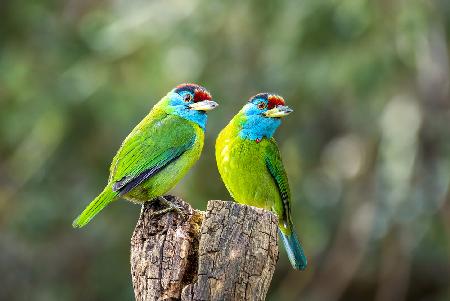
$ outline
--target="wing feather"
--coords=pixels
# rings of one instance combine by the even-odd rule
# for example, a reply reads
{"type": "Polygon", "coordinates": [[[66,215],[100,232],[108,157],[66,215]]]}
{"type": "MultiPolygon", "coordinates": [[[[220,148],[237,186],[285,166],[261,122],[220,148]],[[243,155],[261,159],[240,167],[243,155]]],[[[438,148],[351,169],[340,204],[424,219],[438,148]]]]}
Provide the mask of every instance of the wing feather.
{"type": "Polygon", "coordinates": [[[275,141],[272,139],[266,150],[265,162],[269,172],[274,180],[280,194],[281,199],[283,203],[283,211],[282,218],[283,216],[283,221],[290,222],[290,200],[291,198],[289,185],[287,175],[284,168],[278,148],[275,141]]]}
{"type": "Polygon", "coordinates": [[[113,190],[118,192],[122,195],[128,192],[132,189],[153,176],[170,164],[175,161],[186,151],[191,148],[194,143],[196,138],[195,131],[192,125],[179,117],[172,115],[165,114],[157,118],[144,120],[139,124],[136,127],[126,139],[114,158],[111,167],[111,171],[110,180],[113,184],[113,190]]]}

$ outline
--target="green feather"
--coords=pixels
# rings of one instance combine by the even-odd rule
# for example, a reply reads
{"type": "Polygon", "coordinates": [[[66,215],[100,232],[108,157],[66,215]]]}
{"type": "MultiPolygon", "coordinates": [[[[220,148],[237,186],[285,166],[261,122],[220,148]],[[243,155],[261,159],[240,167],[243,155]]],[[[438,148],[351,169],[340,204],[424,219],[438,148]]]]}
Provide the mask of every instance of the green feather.
{"type": "Polygon", "coordinates": [[[239,130],[241,126],[243,117],[241,113],[234,117],[230,123],[222,130],[216,141],[216,159],[219,171],[225,185],[234,199],[240,203],[262,208],[275,212],[278,217],[280,234],[293,267],[297,269],[305,269],[307,264],[302,247],[296,236],[291,219],[291,211],[290,206],[291,196],[287,177],[275,139],[264,138],[258,142],[254,140],[244,139],[239,136],[239,130]]]}
{"type": "Polygon", "coordinates": [[[166,193],[181,179],[199,158],[203,147],[204,137],[204,132],[198,124],[168,112],[167,107],[168,99],[164,97],[132,131],[124,141],[112,161],[108,183],[104,191],[95,199],[88,206],[78,218],[73,223],[73,227],[81,227],[85,225],[101,210],[112,201],[121,197],[137,203],[149,201],[166,193]]]}
{"type": "Polygon", "coordinates": [[[283,208],[279,217],[283,223],[281,227],[281,231],[285,233],[289,233],[290,229],[288,225],[290,222],[290,191],[287,176],[277,147],[274,139],[272,138],[270,142],[267,146],[265,150],[265,160],[267,168],[273,179],[277,187],[279,193],[283,208]]]}
{"type": "Polygon", "coordinates": [[[195,139],[196,133],[193,123],[175,115],[171,115],[158,110],[151,113],[135,127],[125,140],[113,160],[111,167],[111,172],[110,179],[114,182],[121,180],[124,177],[135,177],[145,170],[159,164],[179,152],[185,151],[192,143],[195,139]]]}
{"type": "Polygon", "coordinates": [[[110,185],[105,187],[102,193],[95,198],[84,210],[73,222],[72,225],[75,228],[80,228],[84,226],[99,212],[106,207],[106,206],[117,198],[117,193],[112,190],[110,185]]]}

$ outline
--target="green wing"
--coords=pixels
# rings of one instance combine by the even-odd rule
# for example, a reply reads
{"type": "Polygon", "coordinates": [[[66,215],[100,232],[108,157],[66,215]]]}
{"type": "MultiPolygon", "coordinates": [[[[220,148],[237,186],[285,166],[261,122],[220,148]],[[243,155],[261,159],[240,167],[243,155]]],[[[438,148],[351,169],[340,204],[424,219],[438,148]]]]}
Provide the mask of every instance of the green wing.
{"type": "Polygon", "coordinates": [[[280,194],[281,199],[283,204],[282,221],[285,222],[291,223],[290,218],[290,200],[291,198],[287,175],[284,168],[278,148],[274,139],[272,138],[266,149],[265,154],[265,161],[269,172],[274,180],[280,194]]]}
{"type": "Polygon", "coordinates": [[[290,191],[287,177],[275,140],[272,138],[266,149],[266,165],[271,175],[275,182],[280,194],[283,205],[283,212],[279,224],[279,231],[281,239],[286,249],[290,261],[293,267],[296,269],[304,270],[307,266],[307,260],[302,246],[297,236],[291,220],[290,207],[290,191]]]}
{"type": "Polygon", "coordinates": [[[154,175],[171,163],[176,160],[186,151],[191,148],[195,141],[196,137],[195,130],[189,123],[177,116],[165,114],[159,114],[159,116],[150,116],[146,118],[139,124],[136,127],[125,140],[112,162],[111,169],[110,181],[113,185],[113,190],[118,192],[123,195],[154,175]]]}

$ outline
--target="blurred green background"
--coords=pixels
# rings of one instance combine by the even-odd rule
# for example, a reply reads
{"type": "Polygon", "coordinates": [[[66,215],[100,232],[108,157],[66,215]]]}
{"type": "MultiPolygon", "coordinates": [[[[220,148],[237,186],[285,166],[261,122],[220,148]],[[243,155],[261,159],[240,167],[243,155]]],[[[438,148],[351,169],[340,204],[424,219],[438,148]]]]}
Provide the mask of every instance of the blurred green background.
{"type": "Polygon", "coordinates": [[[214,160],[214,141],[218,133],[251,95],[264,90],[281,94],[295,111],[284,122],[276,134],[293,190],[293,210],[297,228],[311,263],[307,272],[293,272],[282,250],[269,294],[268,300],[450,300],[450,111],[449,78],[450,4],[449,0],[398,0],[206,1],[45,0],[41,1],[3,0],[0,5],[0,300],[133,300],[129,268],[129,242],[140,208],[127,202],[114,203],[83,230],[72,230],[71,221],[101,190],[107,179],[109,163],[124,137],[157,101],[178,83],[196,82],[208,88],[221,107],[210,113],[203,156],[190,173],[172,192],[203,210],[208,199],[230,199],[219,177],[214,160]]]}

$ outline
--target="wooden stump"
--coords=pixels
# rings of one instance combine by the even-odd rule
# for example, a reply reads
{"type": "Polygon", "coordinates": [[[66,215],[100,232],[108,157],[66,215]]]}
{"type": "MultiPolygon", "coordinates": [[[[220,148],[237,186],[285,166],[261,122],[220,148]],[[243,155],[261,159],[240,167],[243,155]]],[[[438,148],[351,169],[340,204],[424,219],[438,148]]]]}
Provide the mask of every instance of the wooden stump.
{"type": "Polygon", "coordinates": [[[277,234],[277,219],[273,213],[254,207],[237,204],[232,202],[209,201],[206,213],[194,209],[177,197],[166,196],[167,199],[183,209],[184,217],[174,212],[152,218],[152,212],[163,209],[157,204],[147,203],[143,205],[142,211],[131,240],[131,271],[136,300],[140,301],[159,300],[264,300],[270,284],[278,257],[277,234]]]}

